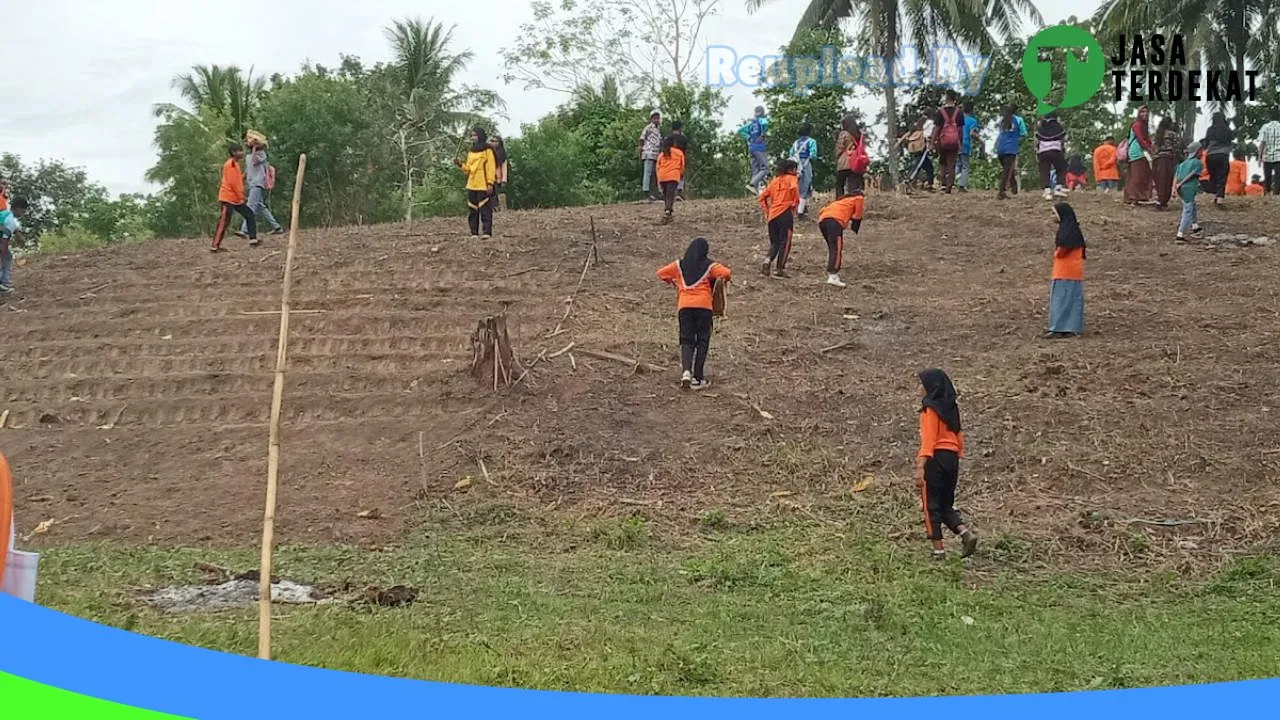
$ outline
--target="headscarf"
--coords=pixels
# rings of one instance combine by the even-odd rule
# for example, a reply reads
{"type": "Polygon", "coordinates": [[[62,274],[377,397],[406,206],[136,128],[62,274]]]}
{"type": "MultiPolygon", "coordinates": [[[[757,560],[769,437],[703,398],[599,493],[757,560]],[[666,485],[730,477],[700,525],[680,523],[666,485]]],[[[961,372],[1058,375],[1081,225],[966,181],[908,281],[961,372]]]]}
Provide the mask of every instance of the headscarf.
{"type": "Polygon", "coordinates": [[[704,237],[697,237],[689,245],[683,258],[678,264],[686,287],[691,287],[705,276],[711,264],[708,257],[709,249],[709,242],[704,237]]]}
{"type": "Polygon", "coordinates": [[[472,152],[483,152],[487,146],[487,134],[483,128],[478,126],[472,129],[476,136],[476,140],[472,143],[472,152]]]}
{"type": "Polygon", "coordinates": [[[842,118],[841,125],[843,130],[855,136],[859,134],[859,128],[856,117],[852,114],[847,114],[842,118]]]}
{"type": "Polygon", "coordinates": [[[1073,208],[1067,203],[1063,202],[1055,204],[1054,208],[1057,214],[1059,225],[1055,240],[1055,246],[1061,248],[1069,250],[1080,248],[1085,254],[1086,243],[1073,208]]]}
{"type": "Polygon", "coordinates": [[[950,379],[942,369],[932,368],[920,372],[918,377],[925,390],[926,394],[922,404],[921,412],[928,408],[934,409],[943,423],[953,432],[957,433],[961,432],[961,424],[956,391],[950,379]]]}

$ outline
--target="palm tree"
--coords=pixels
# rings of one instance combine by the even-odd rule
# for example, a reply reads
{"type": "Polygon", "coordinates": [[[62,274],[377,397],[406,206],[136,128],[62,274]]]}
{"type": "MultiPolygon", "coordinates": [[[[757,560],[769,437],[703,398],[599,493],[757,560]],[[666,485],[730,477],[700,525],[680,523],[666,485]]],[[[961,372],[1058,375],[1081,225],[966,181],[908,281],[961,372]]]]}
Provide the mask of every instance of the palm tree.
{"type": "MultiPolygon", "coordinates": [[[[898,132],[896,87],[898,79],[894,77],[893,67],[902,51],[911,46],[922,47],[932,44],[949,43],[960,48],[976,48],[985,53],[1018,36],[1024,17],[1035,23],[1042,23],[1043,19],[1031,0],[811,0],[797,24],[793,42],[810,29],[821,27],[837,27],[846,17],[853,20],[855,49],[865,55],[879,58],[885,66],[883,85],[889,139],[898,132]]],[[[748,12],[753,12],[772,0],[746,0],[748,12]]],[[[898,169],[896,163],[890,163],[891,179],[897,184],[898,169]]]]}
{"type": "Polygon", "coordinates": [[[154,111],[158,118],[170,113],[197,115],[204,111],[211,111],[227,123],[225,131],[227,138],[240,138],[248,128],[257,105],[265,90],[265,78],[254,77],[252,68],[245,74],[237,66],[222,66],[216,65],[193,65],[192,72],[175,77],[171,84],[191,107],[190,111],[170,103],[162,103],[155,106],[154,111]]]}
{"type": "MultiPolygon", "coordinates": [[[[1280,52],[1276,49],[1274,39],[1280,31],[1280,2],[1268,0],[1106,0],[1093,17],[1101,31],[1115,33],[1131,32],[1133,28],[1143,28],[1148,33],[1162,32],[1166,37],[1176,34],[1182,35],[1185,41],[1188,62],[1192,69],[1231,67],[1242,77],[1249,64],[1261,68],[1280,67],[1280,52]]],[[[1194,103],[1183,104],[1181,116],[1189,141],[1195,114],[1194,103]]],[[[1235,117],[1243,118],[1244,97],[1235,103],[1235,117]]]]}

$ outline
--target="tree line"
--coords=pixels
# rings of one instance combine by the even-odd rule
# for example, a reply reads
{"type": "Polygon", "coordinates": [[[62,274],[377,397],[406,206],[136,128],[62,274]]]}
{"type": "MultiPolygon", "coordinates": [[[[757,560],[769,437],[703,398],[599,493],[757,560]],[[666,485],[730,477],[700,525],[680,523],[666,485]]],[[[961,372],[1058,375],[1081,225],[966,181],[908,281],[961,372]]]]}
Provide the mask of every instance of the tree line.
{"type": "MultiPolygon", "coordinates": [[[[198,65],[173,81],[182,102],[154,107],[156,162],[146,175],[159,191],[112,197],[81,170],[56,160],[27,163],[12,155],[0,155],[0,167],[13,195],[27,195],[34,204],[26,224],[47,250],[150,238],[208,235],[216,219],[217,174],[228,144],[252,128],[268,135],[280,199],[287,199],[299,153],[309,155],[301,221],[307,227],[400,221],[465,213],[463,182],[452,162],[465,151],[468,127],[493,128],[506,109],[499,92],[459,82],[472,54],[457,49],[449,29],[430,21],[404,18],[385,28],[392,59],[370,65],[355,56],[341,55],[335,67],[308,63],[292,74],[257,75],[236,67],[198,65]]],[[[726,118],[727,94],[698,81],[703,22],[719,11],[718,0],[538,1],[516,44],[504,54],[508,83],[563,92],[561,106],[506,141],[512,174],[506,191],[512,208],[533,208],[639,200],[641,167],[635,145],[653,107],[662,109],[665,125],[680,119],[689,139],[687,195],[702,198],[742,196],[748,167],[744,144],[733,132],[743,118],[726,118]]],[[[816,55],[824,45],[876,57],[893,57],[906,46],[949,41],[992,57],[983,82],[968,87],[967,98],[993,141],[995,121],[1005,103],[1032,117],[1036,103],[1020,77],[1022,22],[1041,22],[1029,0],[871,0],[857,4],[812,0],[780,55],[816,55]]],[[[769,154],[785,155],[802,124],[811,124],[819,146],[814,188],[830,188],[835,177],[832,150],[840,121],[860,96],[879,96],[885,109],[872,120],[853,110],[880,149],[871,171],[896,181],[898,162],[885,151],[921,115],[938,107],[944,85],[889,82],[880,89],[826,85],[809,88],[762,84],[755,93],[770,112],[769,154]]],[[[1231,9],[1250,0],[1201,0],[1207,9],[1195,19],[1161,13],[1166,3],[1143,0],[1109,0],[1094,17],[1071,21],[1095,33],[1136,24],[1187,34],[1195,62],[1274,67],[1277,55],[1258,32],[1278,22],[1274,14],[1234,16],[1231,9]]],[[[1102,92],[1086,104],[1061,113],[1075,152],[1087,153],[1108,135],[1124,136],[1133,108],[1112,105],[1102,92]]],[[[1272,82],[1260,103],[1235,108],[1237,127],[1280,112],[1280,99],[1272,82]]],[[[971,158],[971,188],[993,187],[999,174],[995,159],[971,158]]],[[[1186,103],[1151,103],[1153,113],[1174,115],[1189,136],[1197,108],[1186,103]]]]}

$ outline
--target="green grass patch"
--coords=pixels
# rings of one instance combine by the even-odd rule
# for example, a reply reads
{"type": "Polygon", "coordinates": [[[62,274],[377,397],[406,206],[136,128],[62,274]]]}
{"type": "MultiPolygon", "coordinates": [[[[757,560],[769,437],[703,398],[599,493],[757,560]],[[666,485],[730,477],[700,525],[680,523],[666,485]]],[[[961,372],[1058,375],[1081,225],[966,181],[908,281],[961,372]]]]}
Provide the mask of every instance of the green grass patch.
{"type": "MultiPolygon", "coordinates": [[[[847,529],[784,520],[743,533],[724,531],[724,515],[712,509],[700,517],[698,538],[665,538],[662,526],[638,516],[595,523],[526,516],[497,508],[483,516],[415,536],[398,549],[374,552],[348,547],[281,547],[277,574],[307,583],[410,584],[420,589],[416,604],[398,609],[351,605],[276,608],[274,655],[284,661],[362,672],[469,683],[603,692],[771,696],[862,696],[1029,692],[1189,683],[1270,676],[1280,665],[1280,567],[1270,558],[1236,559],[1207,579],[1191,581],[1156,573],[1097,576],[1031,570],[1017,561],[1027,550],[1015,537],[992,538],[989,553],[970,562],[930,562],[924,543],[902,545],[847,529]]],[[[136,599],[140,588],[199,580],[198,560],[243,570],[256,565],[256,551],[75,546],[45,551],[41,568],[40,602],[73,615],[181,642],[249,655],[256,651],[256,610],[194,616],[165,615],[146,608],[136,599]]]]}

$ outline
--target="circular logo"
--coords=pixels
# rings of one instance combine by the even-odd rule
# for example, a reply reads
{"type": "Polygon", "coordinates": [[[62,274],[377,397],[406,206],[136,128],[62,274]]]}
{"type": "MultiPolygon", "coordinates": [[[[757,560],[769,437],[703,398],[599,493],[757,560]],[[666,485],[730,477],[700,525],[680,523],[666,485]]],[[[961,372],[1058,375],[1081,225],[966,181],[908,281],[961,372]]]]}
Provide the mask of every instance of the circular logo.
{"type": "Polygon", "coordinates": [[[1022,76],[1030,92],[1038,101],[1037,113],[1043,114],[1057,108],[1068,108],[1078,106],[1090,99],[1102,85],[1105,73],[1105,60],[1101,46],[1093,36],[1081,28],[1069,25],[1058,25],[1043,29],[1029,40],[1022,59],[1022,76]],[[1066,52],[1063,80],[1063,97],[1056,105],[1046,101],[1053,88],[1055,60],[1044,61],[1040,60],[1040,49],[1063,48],[1084,50],[1084,60],[1072,52],[1066,52]]]}

